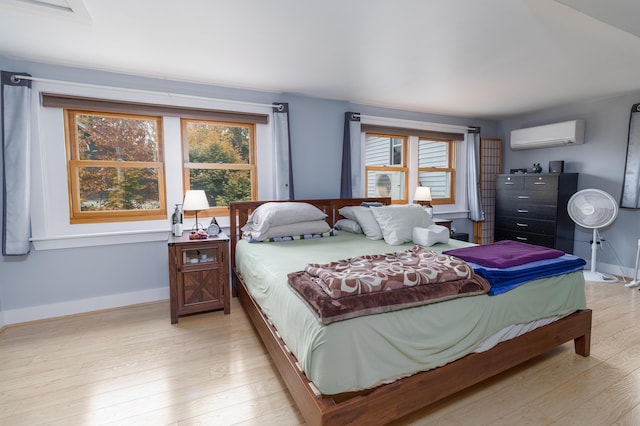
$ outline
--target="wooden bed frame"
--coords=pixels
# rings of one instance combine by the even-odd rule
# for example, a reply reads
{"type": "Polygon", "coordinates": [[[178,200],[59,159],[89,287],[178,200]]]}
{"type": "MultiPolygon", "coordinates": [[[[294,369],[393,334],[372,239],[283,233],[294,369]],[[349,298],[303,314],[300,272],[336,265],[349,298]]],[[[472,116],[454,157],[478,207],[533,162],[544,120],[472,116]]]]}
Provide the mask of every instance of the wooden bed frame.
{"type": "MultiPolygon", "coordinates": [[[[297,360],[284,344],[276,330],[250,295],[235,268],[235,246],[240,228],[246,223],[250,213],[266,201],[230,203],[231,227],[231,257],[233,273],[233,289],[269,352],[272,359],[308,425],[384,424],[404,416],[533,358],[569,341],[574,340],[575,353],[589,357],[592,313],[589,309],[576,312],[555,322],[499,344],[486,352],[470,354],[458,360],[438,368],[413,375],[366,391],[323,396],[297,367],[297,360]]],[[[338,208],[349,205],[358,205],[366,199],[332,199],[328,200],[295,200],[312,204],[328,213],[327,221],[332,225],[339,219],[338,208]]],[[[389,198],[369,199],[365,201],[379,201],[389,205],[389,198]]]]}

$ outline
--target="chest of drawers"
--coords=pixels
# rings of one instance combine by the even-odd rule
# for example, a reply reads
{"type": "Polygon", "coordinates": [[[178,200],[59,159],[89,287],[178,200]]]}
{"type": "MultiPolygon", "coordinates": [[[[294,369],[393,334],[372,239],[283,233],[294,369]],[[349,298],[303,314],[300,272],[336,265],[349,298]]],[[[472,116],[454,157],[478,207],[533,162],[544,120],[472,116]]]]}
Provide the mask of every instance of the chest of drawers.
{"type": "Polygon", "coordinates": [[[560,174],[532,174],[516,175],[512,174],[496,175],[496,186],[495,241],[508,239],[555,248],[569,253],[573,253],[574,233],[575,226],[567,212],[567,203],[569,199],[577,190],[578,173],[562,173],[560,174]]]}

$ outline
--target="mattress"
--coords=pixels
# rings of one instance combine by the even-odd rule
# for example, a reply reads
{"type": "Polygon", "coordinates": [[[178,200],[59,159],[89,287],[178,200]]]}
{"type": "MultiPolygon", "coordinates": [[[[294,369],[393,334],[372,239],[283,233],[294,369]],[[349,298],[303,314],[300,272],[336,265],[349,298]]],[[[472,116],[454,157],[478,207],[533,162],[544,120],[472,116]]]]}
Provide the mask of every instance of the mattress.
{"type": "MultiPolygon", "coordinates": [[[[468,297],[385,313],[359,317],[324,325],[319,322],[309,308],[287,285],[287,273],[302,270],[307,263],[325,263],[358,255],[390,252],[409,248],[413,245],[389,246],[383,240],[371,241],[360,235],[343,232],[333,237],[271,243],[251,243],[239,240],[236,250],[236,270],[242,278],[248,291],[274,326],[287,346],[296,357],[301,368],[319,391],[326,395],[371,388],[415,373],[439,367],[477,350],[483,342],[500,335],[509,336],[508,330],[510,326],[563,316],[586,307],[583,274],[579,272],[536,280],[497,296],[484,295],[468,297]]],[[[450,240],[448,244],[438,244],[430,248],[438,252],[469,245],[465,242],[450,240]]]]}

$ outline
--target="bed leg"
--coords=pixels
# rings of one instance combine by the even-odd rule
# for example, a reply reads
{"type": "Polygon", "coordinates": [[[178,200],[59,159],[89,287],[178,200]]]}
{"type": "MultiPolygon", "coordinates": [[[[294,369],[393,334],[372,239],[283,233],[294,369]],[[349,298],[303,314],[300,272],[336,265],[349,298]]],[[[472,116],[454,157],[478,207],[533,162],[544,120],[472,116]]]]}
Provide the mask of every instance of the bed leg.
{"type": "Polygon", "coordinates": [[[582,318],[581,323],[580,330],[576,330],[580,333],[584,333],[584,334],[574,339],[574,345],[575,353],[584,357],[588,357],[590,355],[591,335],[592,311],[589,309],[584,309],[586,310],[579,311],[574,314],[581,318],[582,318]]]}
{"type": "Polygon", "coordinates": [[[590,339],[591,335],[589,333],[575,339],[574,340],[574,345],[576,354],[586,357],[590,356],[590,339]]]}
{"type": "Polygon", "coordinates": [[[239,287],[239,280],[235,272],[236,271],[232,271],[231,276],[231,296],[234,297],[238,297],[239,295],[238,289],[239,287]]]}

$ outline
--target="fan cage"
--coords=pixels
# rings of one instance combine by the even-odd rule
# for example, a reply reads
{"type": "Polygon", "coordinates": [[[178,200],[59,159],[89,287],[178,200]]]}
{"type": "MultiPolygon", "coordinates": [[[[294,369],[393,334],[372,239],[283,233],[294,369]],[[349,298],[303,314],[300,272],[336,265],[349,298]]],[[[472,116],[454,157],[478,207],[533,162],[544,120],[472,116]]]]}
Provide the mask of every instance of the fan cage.
{"type": "Polygon", "coordinates": [[[575,223],[585,228],[599,228],[607,226],[614,221],[618,213],[618,205],[611,195],[603,191],[596,189],[586,189],[576,193],[569,199],[568,206],[568,214],[575,223]]]}

